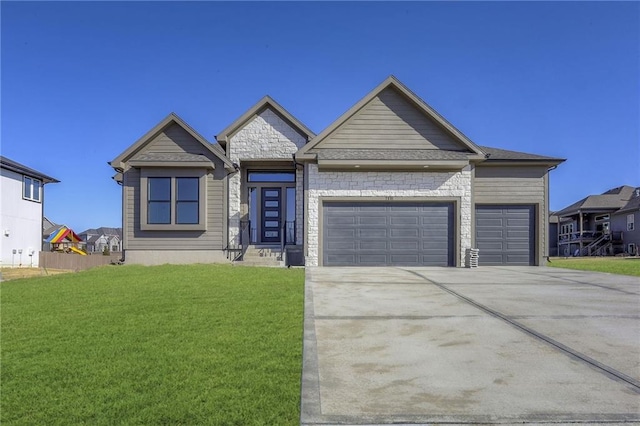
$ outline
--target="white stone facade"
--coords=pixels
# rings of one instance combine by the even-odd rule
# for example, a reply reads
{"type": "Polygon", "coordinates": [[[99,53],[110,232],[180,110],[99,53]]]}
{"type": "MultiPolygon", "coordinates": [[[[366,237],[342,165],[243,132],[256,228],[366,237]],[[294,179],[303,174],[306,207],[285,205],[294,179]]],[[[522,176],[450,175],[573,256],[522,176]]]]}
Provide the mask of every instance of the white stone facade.
{"type": "Polygon", "coordinates": [[[359,172],[319,171],[317,165],[310,164],[308,172],[307,210],[306,214],[307,226],[307,249],[306,266],[319,266],[319,238],[320,226],[319,221],[320,197],[338,197],[342,198],[353,197],[354,202],[360,197],[397,197],[405,200],[414,197],[446,197],[459,199],[459,223],[456,228],[460,244],[458,248],[460,260],[464,259],[466,249],[471,247],[471,234],[472,230],[471,217],[471,172],[469,166],[459,172],[359,172]]]}
{"type": "MultiPolygon", "coordinates": [[[[250,121],[241,129],[229,139],[229,156],[230,160],[242,166],[242,160],[273,159],[280,159],[293,160],[292,155],[306,143],[307,139],[292,127],[271,109],[267,109],[250,121]]],[[[240,221],[242,213],[240,196],[241,192],[241,176],[239,172],[230,177],[229,186],[229,238],[230,242],[238,243],[240,221]]],[[[298,202],[296,202],[297,239],[301,241],[303,232],[302,207],[298,208],[298,202]]],[[[296,173],[296,179],[301,179],[296,187],[296,200],[302,200],[302,173],[296,173]]]]}

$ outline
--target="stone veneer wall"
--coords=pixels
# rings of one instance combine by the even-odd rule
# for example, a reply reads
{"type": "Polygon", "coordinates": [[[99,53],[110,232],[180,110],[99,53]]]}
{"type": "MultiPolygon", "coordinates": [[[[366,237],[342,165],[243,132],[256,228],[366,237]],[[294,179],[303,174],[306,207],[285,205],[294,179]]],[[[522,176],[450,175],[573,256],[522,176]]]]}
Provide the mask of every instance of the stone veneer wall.
{"type": "Polygon", "coordinates": [[[460,262],[463,262],[466,249],[471,247],[471,172],[469,166],[460,172],[349,172],[331,171],[319,172],[317,165],[311,164],[309,168],[308,179],[308,207],[306,219],[308,223],[307,236],[307,255],[305,265],[310,266],[319,266],[319,212],[320,206],[319,197],[353,197],[354,201],[359,197],[384,197],[388,196],[408,198],[413,197],[460,197],[460,222],[457,227],[460,244],[459,250],[460,262]]]}
{"type": "MultiPolygon", "coordinates": [[[[306,137],[300,134],[271,109],[266,109],[250,121],[229,140],[230,147],[229,156],[231,161],[241,165],[241,160],[254,159],[283,159],[292,160],[292,155],[307,142],[306,137]]],[[[241,204],[240,196],[241,178],[240,173],[236,173],[229,179],[229,242],[239,243],[238,238],[241,214],[240,210],[241,204]]],[[[302,199],[302,183],[301,173],[296,173],[296,179],[300,179],[296,192],[296,200],[302,199]]],[[[297,207],[297,228],[302,226],[302,209],[297,207]]],[[[302,227],[296,237],[302,239],[302,227]]]]}

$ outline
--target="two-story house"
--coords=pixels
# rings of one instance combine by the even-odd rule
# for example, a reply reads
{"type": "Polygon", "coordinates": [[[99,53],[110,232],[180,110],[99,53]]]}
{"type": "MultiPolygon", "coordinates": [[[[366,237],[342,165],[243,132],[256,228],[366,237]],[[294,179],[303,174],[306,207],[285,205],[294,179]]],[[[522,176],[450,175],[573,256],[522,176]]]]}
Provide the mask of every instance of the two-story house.
{"type": "Polygon", "coordinates": [[[636,228],[636,224],[640,217],[640,188],[625,185],[613,188],[599,195],[590,195],[553,214],[551,218],[557,222],[557,250],[559,256],[600,256],[605,255],[628,254],[635,255],[640,244],[640,233],[636,228]]]}
{"type": "Polygon", "coordinates": [[[1,202],[0,207],[0,254],[1,267],[26,267],[39,265],[39,253],[42,248],[43,217],[45,193],[44,189],[46,184],[60,182],[54,178],[0,155],[1,202]]]}

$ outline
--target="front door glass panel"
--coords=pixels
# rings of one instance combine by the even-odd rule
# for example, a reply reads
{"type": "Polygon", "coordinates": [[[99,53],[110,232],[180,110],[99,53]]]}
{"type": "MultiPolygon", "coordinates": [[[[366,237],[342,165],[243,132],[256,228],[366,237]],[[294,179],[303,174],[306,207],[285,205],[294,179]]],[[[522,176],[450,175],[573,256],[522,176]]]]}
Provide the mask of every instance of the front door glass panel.
{"type": "Polygon", "coordinates": [[[282,220],[281,215],[281,188],[262,188],[261,197],[262,202],[261,233],[261,240],[266,243],[271,242],[280,242],[280,225],[282,220]]]}

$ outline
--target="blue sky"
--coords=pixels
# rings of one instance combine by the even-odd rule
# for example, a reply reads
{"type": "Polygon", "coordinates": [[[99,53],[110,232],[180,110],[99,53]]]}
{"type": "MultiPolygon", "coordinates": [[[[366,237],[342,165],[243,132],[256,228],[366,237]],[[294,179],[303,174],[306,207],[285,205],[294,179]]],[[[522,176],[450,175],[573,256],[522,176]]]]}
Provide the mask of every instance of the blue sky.
{"type": "Polygon", "coordinates": [[[61,183],[46,186],[45,214],[55,222],[67,224],[79,232],[89,227],[121,226],[120,187],[110,179],[114,171],[106,164],[173,110],[209,140],[267,93],[314,131],[318,133],[392,73],[477,144],[569,159],[550,175],[550,208],[555,211],[589,194],[599,193],[622,184],[640,186],[640,2],[420,2],[339,3],[105,2],[2,2],[1,7],[1,154],[59,179],[61,183]]]}

